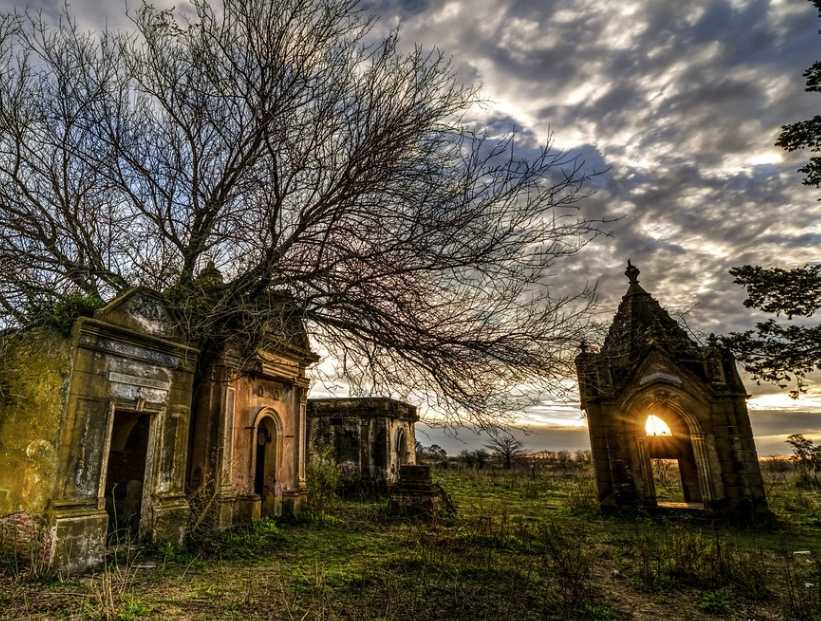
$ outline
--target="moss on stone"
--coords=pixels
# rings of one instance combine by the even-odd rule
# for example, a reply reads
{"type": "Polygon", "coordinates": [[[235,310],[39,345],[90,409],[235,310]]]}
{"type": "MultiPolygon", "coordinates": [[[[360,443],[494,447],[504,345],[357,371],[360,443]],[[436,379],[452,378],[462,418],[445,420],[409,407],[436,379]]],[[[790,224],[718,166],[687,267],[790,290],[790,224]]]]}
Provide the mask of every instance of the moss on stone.
{"type": "Polygon", "coordinates": [[[69,340],[52,331],[33,330],[4,336],[0,342],[0,384],[2,391],[0,401],[0,515],[21,511],[37,513],[45,509],[55,478],[57,462],[56,446],[60,420],[68,384],[71,345],[69,340]]]}

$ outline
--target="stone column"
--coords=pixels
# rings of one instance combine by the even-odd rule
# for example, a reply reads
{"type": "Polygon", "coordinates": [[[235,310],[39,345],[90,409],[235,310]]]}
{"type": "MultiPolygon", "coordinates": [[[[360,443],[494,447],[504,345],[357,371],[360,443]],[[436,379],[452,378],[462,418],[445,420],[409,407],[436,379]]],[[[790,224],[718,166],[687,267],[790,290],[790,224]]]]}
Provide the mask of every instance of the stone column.
{"type": "Polygon", "coordinates": [[[295,435],[297,442],[297,469],[298,487],[303,489],[306,485],[306,477],[305,473],[306,467],[306,450],[308,438],[307,435],[306,414],[307,404],[307,387],[301,386],[297,388],[297,402],[298,412],[297,429],[295,435]]]}

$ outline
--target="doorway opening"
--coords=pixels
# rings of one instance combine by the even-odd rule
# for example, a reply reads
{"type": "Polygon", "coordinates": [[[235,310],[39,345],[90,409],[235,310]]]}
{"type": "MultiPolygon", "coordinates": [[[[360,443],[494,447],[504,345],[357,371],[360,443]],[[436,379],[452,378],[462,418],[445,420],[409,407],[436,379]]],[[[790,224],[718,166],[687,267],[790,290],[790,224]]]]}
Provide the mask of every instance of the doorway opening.
{"type": "Polygon", "coordinates": [[[146,464],[149,436],[150,416],[129,412],[115,411],[111,437],[105,488],[105,502],[108,515],[108,543],[113,545],[137,540],[139,536],[145,482],[146,464]]]}
{"type": "Polygon", "coordinates": [[[270,516],[276,515],[276,428],[273,420],[269,417],[265,417],[259,423],[257,429],[256,456],[254,484],[254,491],[262,500],[261,515],[270,516]]]}
{"type": "Polygon", "coordinates": [[[669,503],[682,503],[686,502],[680,474],[679,463],[677,459],[656,458],[651,460],[657,502],[661,505],[669,503]]]}
{"type": "Polygon", "coordinates": [[[407,440],[406,434],[404,429],[400,429],[398,436],[397,448],[398,458],[400,466],[403,465],[407,465],[409,461],[408,451],[407,440]]]}
{"type": "Polygon", "coordinates": [[[689,428],[681,417],[671,412],[650,414],[645,421],[644,427],[646,454],[650,461],[648,475],[652,474],[651,487],[654,491],[657,507],[703,509],[703,502],[698,472],[689,428]]]}

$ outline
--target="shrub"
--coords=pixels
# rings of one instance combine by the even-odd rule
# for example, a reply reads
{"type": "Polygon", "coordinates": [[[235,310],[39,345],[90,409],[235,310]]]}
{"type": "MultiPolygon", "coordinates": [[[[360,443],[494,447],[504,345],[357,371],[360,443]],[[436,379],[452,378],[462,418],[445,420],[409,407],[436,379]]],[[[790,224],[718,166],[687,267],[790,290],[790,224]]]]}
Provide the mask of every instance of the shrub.
{"type": "Polygon", "coordinates": [[[701,610],[710,614],[720,615],[724,615],[730,612],[731,608],[731,600],[730,596],[726,590],[721,589],[716,591],[708,591],[702,594],[699,604],[701,610]]]}
{"type": "Polygon", "coordinates": [[[333,456],[332,449],[329,448],[313,452],[310,459],[307,470],[308,502],[308,508],[311,513],[323,519],[337,497],[341,478],[341,471],[333,456]]]}
{"type": "Polygon", "coordinates": [[[33,324],[40,325],[65,335],[70,333],[76,319],[82,316],[92,316],[96,310],[104,306],[104,302],[99,297],[78,293],[66,295],[61,299],[44,299],[30,304],[27,312],[32,319],[33,324]]]}

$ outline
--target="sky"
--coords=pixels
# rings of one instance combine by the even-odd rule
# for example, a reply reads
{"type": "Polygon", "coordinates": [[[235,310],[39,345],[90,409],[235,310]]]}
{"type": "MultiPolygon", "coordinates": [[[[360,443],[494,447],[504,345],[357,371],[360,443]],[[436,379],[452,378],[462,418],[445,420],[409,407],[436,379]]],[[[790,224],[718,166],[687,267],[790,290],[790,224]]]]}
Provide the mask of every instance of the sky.
{"type": "MultiPolygon", "coordinates": [[[[697,331],[722,333],[749,328],[758,317],[743,306],[743,290],[731,282],[730,267],[751,263],[792,267],[821,260],[821,205],[812,191],[800,184],[801,154],[787,154],[774,146],[781,124],[815,116],[821,97],[803,92],[802,71],[821,55],[821,24],[811,3],[800,0],[624,0],[608,3],[580,0],[363,0],[366,10],[379,19],[377,30],[399,26],[403,46],[437,47],[450,55],[461,80],[480,85],[481,106],[472,111],[473,120],[500,134],[516,130],[523,144],[536,144],[552,133],[555,146],[581,156],[590,170],[606,171],[593,181],[594,194],[581,205],[585,217],[617,219],[607,227],[609,235],[594,242],[550,278],[557,287],[598,283],[600,320],[608,322],[628,284],[622,273],[628,256],[641,270],[641,283],[672,313],[686,312],[688,324],[697,331]]],[[[788,452],[783,440],[791,432],[821,439],[821,378],[814,378],[808,394],[792,402],[776,387],[747,382],[752,422],[760,455],[788,452]]],[[[549,402],[518,415],[528,448],[575,449],[588,447],[585,422],[573,397],[563,403],[549,402]]],[[[125,3],[117,0],[71,0],[71,9],[83,28],[94,29],[122,24],[125,3]]],[[[416,432],[423,444],[440,443],[452,452],[481,445],[484,440],[464,431],[457,438],[421,424],[416,432]]],[[[56,15],[63,0],[0,0],[0,10],[40,9],[56,15]]],[[[319,386],[314,394],[328,394],[319,386]]]]}

